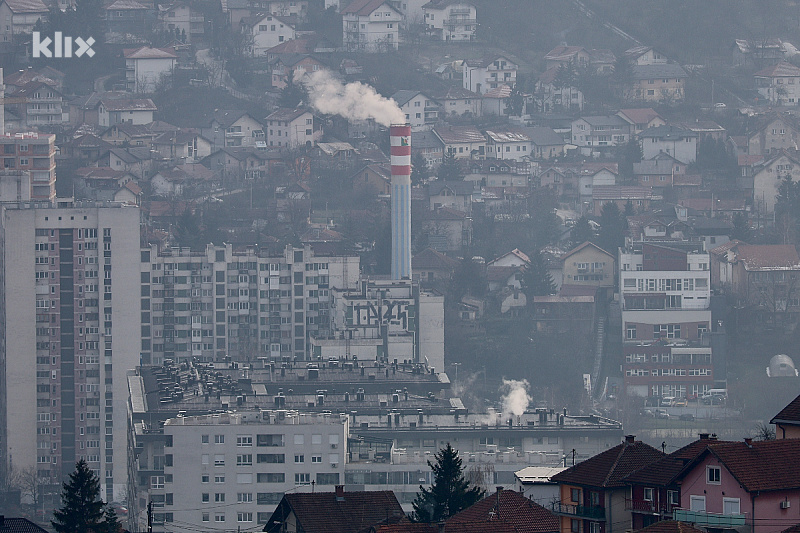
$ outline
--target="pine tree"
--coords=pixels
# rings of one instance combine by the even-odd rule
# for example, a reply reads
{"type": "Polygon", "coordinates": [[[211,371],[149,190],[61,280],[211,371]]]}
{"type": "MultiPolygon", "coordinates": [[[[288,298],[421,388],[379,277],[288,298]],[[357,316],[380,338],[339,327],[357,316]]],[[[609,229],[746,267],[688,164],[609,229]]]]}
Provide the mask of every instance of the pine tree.
{"type": "Polygon", "coordinates": [[[100,490],[100,480],[89,468],[85,461],[81,460],[76,465],[75,471],[70,474],[69,481],[64,483],[62,489],[62,508],[53,512],[54,519],[50,522],[57,533],[86,533],[91,530],[98,531],[102,526],[103,508],[104,502],[99,498],[100,490]]]}
{"type": "Polygon", "coordinates": [[[751,237],[751,231],[747,215],[743,213],[736,213],[733,217],[733,225],[730,237],[732,239],[736,239],[745,242],[749,242],[751,237]]]}
{"type": "Polygon", "coordinates": [[[605,250],[616,255],[618,248],[624,245],[627,220],[615,202],[608,202],[602,206],[600,221],[600,227],[597,244],[605,250]]]}
{"type": "Polygon", "coordinates": [[[427,160],[424,157],[421,152],[417,152],[412,158],[412,171],[411,178],[412,184],[418,184],[422,182],[430,176],[427,160]]]}
{"type": "Polygon", "coordinates": [[[463,179],[459,164],[453,152],[446,152],[443,157],[443,159],[437,174],[438,178],[446,181],[451,180],[459,180],[463,179]]]}
{"type": "Polygon", "coordinates": [[[530,256],[530,262],[524,269],[521,283],[522,289],[526,297],[526,302],[528,306],[533,306],[534,296],[542,296],[551,295],[556,292],[556,286],[540,251],[530,256]]]}
{"type": "Polygon", "coordinates": [[[572,243],[576,246],[585,242],[593,240],[594,236],[593,230],[586,216],[581,216],[576,222],[571,231],[571,237],[572,243]]]}
{"type": "Polygon", "coordinates": [[[462,461],[457,452],[449,443],[435,454],[435,463],[427,462],[434,474],[434,480],[430,490],[420,486],[420,490],[412,504],[414,511],[412,517],[414,521],[429,523],[445,519],[476,503],[484,496],[485,491],[478,487],[470,487],[463,473],[462,461]]]}
{"type": "Polygon", "coordinates": [[[111,505],[106,505],[104,513],[104,522],[98,526],[100,528],[95,533],[122,533],[124,529],[122,524],[119,520],[115,510],[111,505]]]}

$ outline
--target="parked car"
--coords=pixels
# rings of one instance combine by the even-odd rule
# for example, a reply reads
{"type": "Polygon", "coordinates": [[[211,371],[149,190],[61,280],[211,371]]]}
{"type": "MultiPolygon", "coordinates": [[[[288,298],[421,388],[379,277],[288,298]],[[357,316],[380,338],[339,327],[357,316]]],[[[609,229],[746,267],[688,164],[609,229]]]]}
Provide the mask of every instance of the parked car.
{"type": "Polygon", "coordinates": [[[657,409],[655,412],[655,418],[660,419],[669,419],[670,417],[669,413],[664,409],[657,409]]]}
{"type": "Polygon", "coordinates": [[[680,421],[693,421],[695,418],[694,414],[688,413],[684,413],[679,416],[680,421]]]}
{"type": "Polygon", "coordinates": [[[688,400],[685,398],[679,398],[674,401],[672,405],[676,407],[684,407],[688,406],[688,400]]]}
{"type": "Polygon", "coordinates": [[[723,405],[727,397],[719,395],[706,395],[701,398],[702,403],[706,405],[723,405]]]}
{"type": "Polygon", "coordinates": [[[655,417],[655,414],[653,410],[651,409],[649,409],[645,408],[647,409],[642,409],[640,413],[642,416],[649,417],[655,417]]]}

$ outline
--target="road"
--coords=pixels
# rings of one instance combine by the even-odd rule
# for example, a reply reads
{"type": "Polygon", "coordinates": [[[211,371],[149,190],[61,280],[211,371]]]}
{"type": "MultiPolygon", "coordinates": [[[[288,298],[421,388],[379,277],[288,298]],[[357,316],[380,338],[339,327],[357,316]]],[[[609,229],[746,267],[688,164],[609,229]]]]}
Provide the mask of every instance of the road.
{"type": "Polygon", "coordinates": [[[573,2],[580,12],[588,18],[599,22],[606,28],[618,36],[637,45],[643,45],[640,41],[615,25],[605,20],[604,20],[588,7],[580,0],[572,0],[573,2]]]}

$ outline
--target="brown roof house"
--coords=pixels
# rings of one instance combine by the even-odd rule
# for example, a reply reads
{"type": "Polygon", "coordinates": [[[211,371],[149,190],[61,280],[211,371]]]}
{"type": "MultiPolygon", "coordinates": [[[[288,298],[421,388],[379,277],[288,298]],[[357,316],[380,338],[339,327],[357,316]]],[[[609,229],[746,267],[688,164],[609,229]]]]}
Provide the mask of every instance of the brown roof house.
{"type": "Polygon", "coordinates": [[[458,265],[458,261],[439,252],[431,248],[426,248],[412,257],[412,271],[414,277],[418,277],[421,282],[426,283],[446,282],[450,280],[454,272],[458,265]]]}
{"type": "Polygon", "coordinates": [[[378,526],[393,524],[405,519],[405,514],[392,491],[362,491],[345,493],[343,485],[337,485],[334,492],[304,493],[286,493],[262,531],[271,533],[366,533],[375,530],[378,526]]]}
{"type": "Polygon", "coordinates": [[[623,478],[637,470],[653,463],[663,457],[663,453],[655,448],[635,439],[634,435],[627,435],[622,443],[575,465],[551,478],[560,485],[560,500],[552,504],[553,512],[560,517],[560,533],[615,533],[625,531],[631,525],[631,512],[625,506],[628,488],[623,478]]]}
{"type": "Polygon", "coordinates": [[[798,396],[787,405],[776,415],[769,421],[776,426],[776,439],[800,438],[800,396],[798,396]]]}

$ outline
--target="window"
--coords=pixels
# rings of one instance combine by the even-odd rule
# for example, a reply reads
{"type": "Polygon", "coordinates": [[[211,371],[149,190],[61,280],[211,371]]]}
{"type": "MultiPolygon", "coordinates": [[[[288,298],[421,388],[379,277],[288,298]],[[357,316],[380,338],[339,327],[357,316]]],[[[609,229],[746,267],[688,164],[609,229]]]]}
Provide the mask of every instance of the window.
{"type": "Polygon", "coordinates": [[[216,475],[215,478],[215,483],[219,484],[224,483],[225,483],[225,476],[224,474],[222,475],[216,475]]]}
{"type": "Polygon", "coordinates": [[[308,473],[296,473],[295,476],[295,485],[306,485],[310,484],[310,474],[308,473]]]}
{"type": "Polygon", "coordinates": [[[151,476],[151,488],[154,489],[162,489],[164,488],[165,478],[164,476],[151,476]]]}
{"type": "Polygon", "coordinates": [[[690,495],[690,511],[705,512],[706,510],[706,500],[705,496],[700,496],[690,495]]]}
{"type": "Polygon", "coordinates": [[[728,515],[736,515],[740,514],[740,498],[733,498],[723,497],[723,514],[728,515]]]}
{"type": "Polygon", "coordinates": [[[224,439],[224,435],[215,435],[215,444],[224,444],[225,440],[224,439]]]}
{"type": "Polygon", "coordinates": [[[240,522],[252,522],[253,520],[253,513],[251,512],[238,512],[237,515],[237,521],[240,522]]]}
{"type": "Polygon", "coordinates": [[[225,456],[223,455],[215,455],[214,458],[214,466],[218,467],[220,466],[224,466],[225,464],[225,456]]]}
{"type": "Polygon", "coordinates": [[[580,533],[581,531],[581,521],[576,519],[571,519],[570,524],[570,529],[571,533],[580,533]]]}
{"type": "Polygon", "coordinates": [[[653,500],[653,488],[645,487],[643,490],[643,500],[652,502],[653,500]]]}
{"type": "Polygon", "coordinates": [[[207,474],[203,474],[201,477],[201,483],[209,483],[210,479],[210,476],[207,474]]]}
{"type": "Polygon", "coordinates": [[[296,464],[303,463],[304,463],[304,455],[302,454],[296,454],[294,457],[294,461],[296,464]]]}
{"type": "Polygon", "coordinates": [[[721,468],[714,466],[707,466],[707,484],[721,484],[721,468]]]}
{"type": "Polygon", "coordinates": [[[580,489],[575,488],[571,488],[571,501],[574,502],[580,502],[581,500],[581,493],[580,489]]]}
{"type": "Polygon", "coordinates": [[[216,513],[215,516],[215,522],[225,522],[225,514],[223,513],[216,513]]]}
{"type": "Polygon", "coordinates": [[[237,455],[237,466],[251,466],[253,463],[252,454],[241,454],[237,455]]]}
{"type": "Polygon", "coordinates": [[[237,503],[249,503],[253,502],[253,494],[251,493],[237,493],[237,503]]]}
{"type": "Polygon", "coordinates": [[[668,502],[670,505],[679,505],[679,492],[674,490],[668,490],[667,492],[667,496],[668,502]]]}
{"type": "Polygon", "coordinates": [[[637,338],[636,331],[636,325],[627,325],[626,328],[626,338],[629,339],[635,339],[637,338]]]}
{"type": "Polygon", "coordinates": [[[225,502],[225,493],[215,493],[215,502],[225,502]]]}
{"type": "Polygon", "coordinates": [[[314,463],[322,463],[322,456],[320,455],[315,455],[311,457],[311,462],[314,463]]]}
{"type": "Polygon", "coordinates": [[[237,446],[240,447],[252,447],[253,443],[253,439],[252,436],[237,436],[237,446]]]}
{"type": "Polygon", "coordinates": [[[208,503],[210,500],[210,494],[208,493],[202,493],[201,496],[201,502],[204,503],[208,503]]]}

